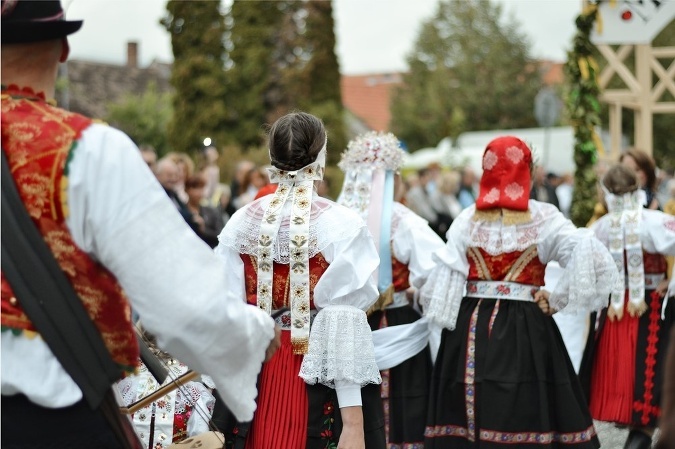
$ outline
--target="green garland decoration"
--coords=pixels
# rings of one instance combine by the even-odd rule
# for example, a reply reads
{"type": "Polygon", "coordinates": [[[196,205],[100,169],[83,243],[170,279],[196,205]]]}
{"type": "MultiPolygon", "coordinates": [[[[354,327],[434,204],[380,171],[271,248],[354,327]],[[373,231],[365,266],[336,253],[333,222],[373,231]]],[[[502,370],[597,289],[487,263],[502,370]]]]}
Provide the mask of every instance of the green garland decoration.
{"type": "Polygon", "coordinates": [[[573,49],[568,52],[568,59],[564,67],[568,88],[566,103],[566,108],[575,136],[574,157],[576,168],[571,213],[571,219],[577,227],[586,226],[593,213],[597,201],[596,186],[597,181],[594,168],[598,153],[603,153],[601,141],[595,130],[601,123],[599,95],[600,89],[597,80],[599,68],[593,56],[594,45],[590,42],[590,34],[593,27],[599,20],[598,7],[600,0],[588,4],[576,20],[577,32],[573,41],[573,49]]]}

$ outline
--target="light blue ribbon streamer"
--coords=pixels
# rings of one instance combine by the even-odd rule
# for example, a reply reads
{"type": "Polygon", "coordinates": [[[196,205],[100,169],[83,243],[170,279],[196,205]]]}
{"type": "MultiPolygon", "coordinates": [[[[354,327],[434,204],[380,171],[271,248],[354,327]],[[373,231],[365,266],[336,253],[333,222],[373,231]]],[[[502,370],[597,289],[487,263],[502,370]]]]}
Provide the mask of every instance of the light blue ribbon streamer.
{"type": "Polygon", "coordinates": [[[393,209],[394,187],[394,172],[391,170],[386,170],[382,202],[382,218],[381,220],[379,250],[380,262],[378,276],[378,289],[381,294],[392,285],[392,266],[391,243],[391,228],[393,209]]]}

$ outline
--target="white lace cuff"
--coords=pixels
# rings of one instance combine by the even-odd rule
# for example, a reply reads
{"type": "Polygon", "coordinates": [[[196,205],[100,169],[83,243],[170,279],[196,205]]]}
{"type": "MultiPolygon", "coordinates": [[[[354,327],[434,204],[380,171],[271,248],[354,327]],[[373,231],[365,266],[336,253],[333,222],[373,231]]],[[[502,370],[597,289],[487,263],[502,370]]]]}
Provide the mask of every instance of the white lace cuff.
{"type": "Polygon", "coordinates": [[[371,332],[365,312],[355,307],[344,305],[328,306],[317,314],[311,327],[308,353],[304,356],[299,376],[309,384],[319,383],[335,389],[335,381],[346,381],[363,386],[372,383],[378,384],[382,382],[375,360],[371,332]]]}
{"type": "Polygon", "coordinates": [[[425,316],[434,323],[454,331],[462,298],[464,294],[464,289],[466,280],[466,276],[440,262],[430,275],[428,280],[422,288],[420,294],[425,316]]]}
{"type": "Polygon", "coordinates": [[[585,238],[580,241],[573,251],[564,272],[549,299],[550,306],[558,311],[564,309],[569,312],[594,311],[607,307],[610,295],[613,289],[619,289],[623,291],[623,277],[619,275],[614,261],[604,245],[595,238],[585,238]]]}

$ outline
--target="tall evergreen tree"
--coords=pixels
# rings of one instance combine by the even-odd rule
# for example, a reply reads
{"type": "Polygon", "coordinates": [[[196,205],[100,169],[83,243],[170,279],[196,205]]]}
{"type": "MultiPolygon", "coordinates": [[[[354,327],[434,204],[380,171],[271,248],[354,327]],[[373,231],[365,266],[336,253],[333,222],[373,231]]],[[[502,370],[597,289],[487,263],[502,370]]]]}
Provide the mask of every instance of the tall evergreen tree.
{"type": "Polygon", "coordinates": [[[175,151],[194,151],[198,149],[204,137],[210,137],[217,142],[224,140],[224,124],[228,116],[225,98],[224,58],[225,52],[223,41],[225,30],[224,18],[219,9],[219,2],[198,0],[188,1],[170,0],[167,4],[167,16],[160,21],[171,35],[174,60],[171,82],[174,88],[173,109],[174,113],[168,127],[169,145],[175,151]]]}
{"type": "Polygon", "coordinates": [[[301,93],[297,98],[297,107],[314,114],[322,119],[327,128],[330,150],[328,156],[329,163],[336,163],[347,144],[341,95],[339,66],[335,50],[336,42],[334,27],[332,1],[311,0],[305,3],[306,15],[306,27],[303,37],[304,52],[306,61],[301,67],[297,80],[299,84],[296,90],[301,93]]]}
{"type": "Polygon", "coordinates": [[[264,1],[260,2],[235,0],[228,14],[229,48],[229,59],[231,66],[226,72],[228,87],[228,102],[230,106],[230,123],[229,140],[246,148],[260,146],[264,140],[264,131],[263,124],[268,122],[269,110],[275,110],[280,102],[280,76],[275,62],[275,55],[285,52],[279,48],[281,27],[285,16],[282,12],[287,2],[264,1]]]}
{"type": "Polygon", "coordinates": [[[533,110],[534,97],[542,85],[536,65],[529,58],[529,41],[518,31],[519,25],[515,20],[503,20],[501,6],[489,0],[441,0],[435,16],[424,23],[413,50],[408,57],[409,72],[404,76],[404,86],[395,92],[392,104],[392,130],[414,150],[426,146],[434,146],[443,138],[449,136],[455,137],[464,131],[536,126],[533,110]]]}

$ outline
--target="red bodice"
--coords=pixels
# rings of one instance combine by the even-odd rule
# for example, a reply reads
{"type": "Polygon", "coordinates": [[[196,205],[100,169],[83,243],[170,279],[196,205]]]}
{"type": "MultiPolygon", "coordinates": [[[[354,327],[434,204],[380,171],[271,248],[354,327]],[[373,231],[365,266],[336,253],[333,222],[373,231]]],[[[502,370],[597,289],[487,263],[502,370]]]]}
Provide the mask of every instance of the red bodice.
{"type": "Polygon", "coordinates": [[[410,272],[407,264],[405,264],[399,261],[394,257],[392,257],[392,275],[394,290],[395,292],[406,291],[410,286],[409,279],[410,275],[410,272]]]}
{"type": "MultiPolygon", "coordinates": [[[[139,353],[135,334],[132,327],[130,306],[120,286],[112,273],[91,258],[75,244],[66,224],[68,179],[66,162],[76,149],[77,141],[81,134],[91,123],[90,119],[49,105],[39,96],[28,90],[19,90],[15,85],[2,90],[2,147],[8,159],[10,169],[22,200],[31,217],[84,306],[100,333],[115,362],[128,372],[137,366],[139,353]]],[[[3,274],[2,279],[1,300],[2,306],[1,323],[3,327],[23,331],[35,331],[34,327],[23,311],[3,274]]]]}
{"type": "MultiPolygon", "coordinates": [[[[286,264],[280,264],[275,262],[273,265],[273,300],[272,309],[279,309],[283,307],[290,307],[290,302],[289,298],[290,290],[290,265],[286,264]]],[[[244,263],[245,277],[245,285],[247,300],[248,304],[257,305],[257,266],[256,257],[252,255],[242,254],[241,257],[244,263]]],[[[309,259],[310,273],[310,308],[314,310],[314,305],[313,301],[314,289],[320,278],[330,265],[320,253],[309,259]]]]}
{"type": "Polygon", "coordinates": [[[666,258],[663,255],[659,254],[648,253],[643,251],[643,258],[644,270],[645,274],[660,274],[667,273],[668,267],[666,258]]]}
{"type": "Polygon", "coordinates": [[[467,251],[467,258],[470,266],[467,280],[500,280],[514,282],[531,285],[543,286],[546,266],[539,260],[536,246],[531,246],[523,251],[516,251],[493,256],[489,254],[481,248],[470,247],[467,251]]]}

